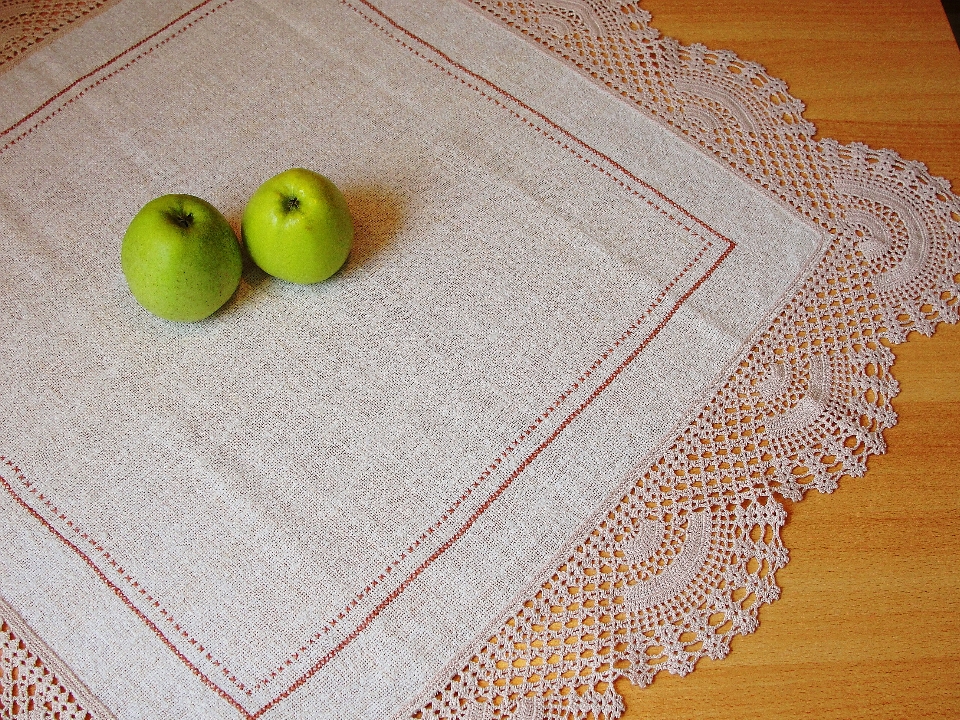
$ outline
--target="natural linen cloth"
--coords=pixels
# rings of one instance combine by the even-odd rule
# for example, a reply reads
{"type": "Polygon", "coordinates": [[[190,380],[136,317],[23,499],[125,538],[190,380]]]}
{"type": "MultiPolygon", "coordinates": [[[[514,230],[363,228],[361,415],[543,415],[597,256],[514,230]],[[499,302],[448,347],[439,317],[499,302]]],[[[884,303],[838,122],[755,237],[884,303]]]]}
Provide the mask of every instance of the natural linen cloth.
{"type": "MultiPolygon", "coordinates": [[[[692,76],[672,78],[688,125],[650,117],[653,100],[618,92],[548,38],[611,35],[612,14],[565,1],[559,12],[507,17],[492,7],[449,0],[167,4],[124,0],[0,75],[2,196],[2,433],[3,607],[75,676],[98,713],[119,717],[376,718],[417,711],[440,717],[540,716],[617,710],[609,688],[578,691],[577,673],[539,670],[536,657],[595,671],[598,656],[660,650],[670,665],[725,651],[716,613],[742,633],[754,616],[728,599],[744,586],[762,595],[783,560],[773,539],[783,513],[758,487],[796,494],[772,458],[821,425],[839,382],[838,358],[776,343],[770,327],[821,301],[816,282],[837,284],[828,261],[838,244],[815,196],[802,208],[711,147],[683,139],[735,127],[738,140],[763,137],[762,120],[720,86],[692,76]],[[248,268],[235,300],[195,326],[151,318],[131,299],[119,270],[118,247],[127,222],[148,199],[169,192],[190,192],[212,201],[235,223],[259,182],[292,165],[323,171],[344,190],[357,225],[357,244],[345,268],[326,284],[296,288],[248,268]],[[770,410],[754,430],[725,430],[731,413],[709,414],[718,392],[760,396],[770,410]],[[676,440],[698,424],[714,428],[715,451],[693,451],[676,440]],[[538,652],[557,638],[599,648],[538,652]],[[609,638],[640,629],[648,633],[621,648],[609,638]]],[[[859,156],[830,147],[820,163],[840,165],[823,194],[845,192],[844,230],[875,263],[879,293],[949,268],[927,207],[867,184],[859,156]],[[906,237],[884,226],[880,203],[899,210],[906,237]]]]}

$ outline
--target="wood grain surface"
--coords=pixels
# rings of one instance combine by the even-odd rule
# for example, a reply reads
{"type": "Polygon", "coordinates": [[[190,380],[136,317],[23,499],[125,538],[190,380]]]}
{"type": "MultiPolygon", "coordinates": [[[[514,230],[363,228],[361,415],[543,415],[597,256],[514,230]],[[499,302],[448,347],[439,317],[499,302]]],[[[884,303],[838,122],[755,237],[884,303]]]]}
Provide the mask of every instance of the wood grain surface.
{"type": "MultiPolygon", "coordinates": [[[[662,673],[649,688],[638,690],[622,680],[617,686],[628,704],[625,720],[707,718],[960,718],[960,329],[942,324],[932,340],[915,334],[895,350],[901,391],[894,404],[901,422],[885,434],[889,453],[871,460],[865,478],[845,478],[834,495],[813,495],[788,507],[789,519],[782,535],[792,560],[778,575],[783,598],[762,610],[757,633],[734,640],[731,654],[721,662],[702,660],[690,676],[679,678],[662,673]]],[[[807,105],[805,117],[816,125],[821,136],[895,149],[905,158],[924,161],[934,174],[948,178],[960,194],[960,54],[938,0],[724,0],[647,0],[641,4],[653,14],[653,26],[685,43],[700,42],[714,49],[732,49],[744,59],[761,63],[807,105]]]]}
{"type": "MultiPolygon", "coordinates": [[[[757,633],[734,640],[731,654],[721,662],[703,661],[685,679],[661,674],[649,688],[638,689],[621,680],[617,687],[627,701],[625,720],[795,718],[960,718],[960,328],[942,325],[933,339],[915,336],[895,349],[901,392],[894,404],[901,422],[885,434],[889,454],[872,459],[865,478],[843,480],[837,492],[788,505],[789,520],[782,536],[791,554],[790,564],[777,575],[783,598],[762,610],[757,633]]],[[[792,94],[807,103],[806,118],[814,122],[822,136],[895,149],[908,159],[923,160],[934,173],[949,178],[960,194],[960,54],[938,0],[644,0],[658,29],[686,43],[699,42],[715,49],[733,49],[744,59],[758,62],[789,84],[792,94]]]]}

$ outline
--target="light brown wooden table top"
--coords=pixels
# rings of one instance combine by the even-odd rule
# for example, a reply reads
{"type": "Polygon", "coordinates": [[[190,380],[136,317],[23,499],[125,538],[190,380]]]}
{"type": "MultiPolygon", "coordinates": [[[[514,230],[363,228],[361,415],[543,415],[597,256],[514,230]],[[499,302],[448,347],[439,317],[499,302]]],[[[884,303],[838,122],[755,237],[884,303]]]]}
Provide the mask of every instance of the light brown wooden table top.
{"type": "MultiPolygon", "coordinates": [[[[623,680],[617,686],[629,707],[624,720],[706,718],[960,718],[960,329],[942,324],[932,340],[914,335],[895,350],[901,391],[894,404],[901,422],[885,434],[889,453],[871,460],[865,478],[843,480],[837,492],[787,505],[790,518],[782,535],[792,560],[778,575],[783,598],[761,610],[759,631],[734,640],[731,654],[721,662],[703,661],[684,679],[661,674],[649,689],[637,690],[623,680]]],[[[934,174],[951,179],[955,193],[960,193],[960,55],[939,0],[643,0],[659,30],[686,43],[699,42],[715,49],[730,49],[787,82],[792,94],[806,103],[805,117],[817,126],[820,136],[896,149],[904,158],[924,161],[934,174]]]]}
{"type": "MultiPolygon", "coordinates": [[[[960,718],[960,328],[942,326],[933,340],[915,336],[895,350],[901,392],[895,403],[901,424],[886,433],[888,455],[871,460],[866,478],[844,480],[836,493],[787,504],[790,518],[783,534],[792,562],[777,575],[783,598],[760,612],[760,629],[753,635],[734,640],[731,655],[719,662],[703,660],[688,678],[660,675],[651,687],[639,691],[623,680],[617,685],[629,706],[624,720],[706,718],[960,718]]],[[[808,105],[806,115],[824,136],[898,150],[905,158],[923,160],[935,174],[949,178],[960,194],[960,55],[938,0],[642,0],[659,30],[684,42],[737,51],[742,58],[761,63],[808,105]]]]}

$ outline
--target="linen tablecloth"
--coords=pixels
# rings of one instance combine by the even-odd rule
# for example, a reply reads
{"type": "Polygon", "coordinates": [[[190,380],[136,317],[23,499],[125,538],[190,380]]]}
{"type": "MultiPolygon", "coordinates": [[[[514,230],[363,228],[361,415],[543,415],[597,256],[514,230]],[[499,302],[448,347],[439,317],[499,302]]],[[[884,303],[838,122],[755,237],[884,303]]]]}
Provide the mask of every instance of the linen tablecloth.
{"type": "Polygon", "coordinates": [[[784,515],[774,496],[830,488],[840,472],[856,474],[890,423],[890,355],[876,340],[953,317],[958,207],[945,184],[890,153],[815,141],[783,85],[732,56],[659,39],[640,8],[563,3],[503,7],[451,2],[208,3],[160,8],[125,0],[27,57],[3,76],[4,247],[4,530],[8,539],[0,590],[20,637],[29,636],[101,715],[227,717],[558,716],[620,711],[610,680],[622,674],[641,684],[663,667],[683,673],[700,656],[722,657],[733,635],[753,629],[758,605],[776,597],[773,573],[786,561],[777,533],[784,515]],[[203,195],[235,221],[258,182],[293,164],[324,171],[343,188],[358,226],[357,247],[343,271],[323,286],[297,289],[248,270],[236,300],[204,323],[182,327],[146,316],[126,291],[115,257],[125,224],[146,200],[172,190],[203,195]]]}

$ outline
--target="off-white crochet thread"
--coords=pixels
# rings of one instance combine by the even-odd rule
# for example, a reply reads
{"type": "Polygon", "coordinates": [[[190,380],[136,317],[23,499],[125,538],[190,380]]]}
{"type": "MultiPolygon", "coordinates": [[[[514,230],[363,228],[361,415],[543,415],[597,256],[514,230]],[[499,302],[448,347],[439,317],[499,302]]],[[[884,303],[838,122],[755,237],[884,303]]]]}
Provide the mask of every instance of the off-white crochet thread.
{"type": "MultiPolygon", "coordinates": [[[[930,176],[922,165],[903,161],[895,153],[813,139],[814,127],[802,119],[802,104],[787,94],[785,84],[732,54],[682,46],[649,28],[649,15],[634,4],[609,8],[572,0],[548,2],[471,3],[720,158],[831,234],[835,240],[818,268],[712,400],[656,464],[638,472],[636,485],[583,539],[553,576],[436,688],[436,693],[411,712],[420,718],[617,718],[624,708],[612,685],[619,676],[645,686],[661,668],[684,675],[700,657],[723,658],[733,636],[755,630],[758,607],[778,597],[775,574],[788,559],[778,533],[786,517],[776,495],[798,500],[808,488],[831,492],[842,475],[862,476],[867,458],[884,450],[881,432],[896,421],[889,402],[898,389],[889,372],[893,357],[880,340],[901,342],[911,329],[930,334],[937,322],[956,320],[960,204],[944,180],[930,176]]],[[[18,688],[34,686],[34,697],[51,698],[49,716],[85,717],[63,679],[44,669],[36,648],[27,649],[4,623],[1,671],[4,704],[18,688]]],[[[6,706],[14,717],[32,717],[24,703],[6,706]]]]}
{"type": "Polygon", "coordinates": [[[93,14],[101,11],[118,0],[77,0],[69,2],[52,2],[48,0],[30,0],[30,2],[18,3],[12,12],[6,11],[0,22],[0,70],[4,70],[44,44],[50,42],[93,14]]]}
{"type": "Polygon", "coordinates": [[[85,687],[66,665],[59,660],[19,618],[4,601],[0,598],[0,717],[33,720],[41,718],[56,718],[60,720],[112,720],[113,716],[85,687]]]}
{"type": "Polygon", "coordinates": [[[890,403],[899,388],[889,372],[894,356],[880,341],[903,342],[911,329],[930,335],[938,322],[956,322],[960,204],[946,180],[931,176],[921,163],[904,161],[895,152],[814,139],[815,127],[802,118],[803,104],[788,94],[786,84],[731,52],[682,45],[649,27],[650,15],[635,3],[620,5],[573,0],[498,2],[466,1],[704,148],[830,233],[834,240],[819,266],[707,406],[657,463],[639,473],[634,487],[586,537],[550,579],[411,714],[417,718],[618,718],[625,708],[612,683],[621,676],[645,687],[661,669],[684,676],[701,657],[723,658],[733,637],[756,630],[758,608],[780,596],[774,575],[788,560],[779,535],[786,517],[777,495],[798,501],[809,488],[831,493],[841,476],[862,476],[869,456],[885,452],[882,431],[897,422],[890,403]]]}

